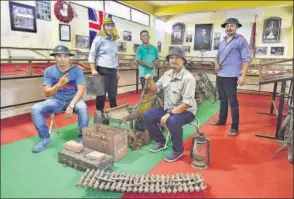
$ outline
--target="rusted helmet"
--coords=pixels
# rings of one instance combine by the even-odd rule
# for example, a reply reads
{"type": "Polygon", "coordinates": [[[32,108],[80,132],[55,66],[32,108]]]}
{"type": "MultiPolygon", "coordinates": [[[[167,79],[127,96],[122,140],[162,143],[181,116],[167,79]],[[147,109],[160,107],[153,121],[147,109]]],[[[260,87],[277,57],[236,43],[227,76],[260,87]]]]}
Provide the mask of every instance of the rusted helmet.
{"type": "Polygon", "coordinates": [[[230,18],[226,19],[226,21],[220,26],[223,28],[225,28],[227,24],[237,24],[238,28],[242,27],[242,24],[240,24],[239,20],[235,18],[230,18]]]}
{"type": "Polygon", "coordinates": [[[74,56],[74,54],[70,53],[69,49],[65,46],[63,45],[59,45],[55,47],[53,51],[54,52],[50,54],[50,56],[54,56],[58,54],[68,54],[70,56],[74,56]]]}

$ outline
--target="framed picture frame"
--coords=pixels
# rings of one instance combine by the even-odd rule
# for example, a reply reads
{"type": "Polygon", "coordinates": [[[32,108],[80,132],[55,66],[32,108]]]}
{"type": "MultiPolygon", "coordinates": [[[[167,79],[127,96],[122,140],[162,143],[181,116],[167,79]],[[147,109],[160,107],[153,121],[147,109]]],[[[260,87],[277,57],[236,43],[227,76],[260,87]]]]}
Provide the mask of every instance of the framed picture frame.
{"type": "Polygon", "coordinates": [[[141,44],[134,44],[133,49],[136,54],[137,49],[140,45],[141,44]]]}
{"type": "Polygon", "coordinates": [[[172,44],[183,44],[184,40],[185,28],[185,24],[181,23],[176,23],[172,26],[171,43],[172,44]]]}
{"type": "Polygon", "coordinates": [[[15,2],[9,1],[10,18],[11,30],[27,32],[31,32],[35,33],[37,32],[36,21],[36,14],[35,7],[15,2]]]}
{"type": "Polygon", "coordinates": [[[260,55],[258,56],[263,56],[267,55],[267,51],[268,47],[255,47],[255,55],[257,56],[260,55]]]}
{"type": "Polygon", "coordinates": [[[117,43],[118,51],[119,52],[126,52],[126,42],[119,42],[117,43]]]}
{"type": "Polygon", "coordinates": [[[194,50],[203,51],[210,51],[212,47],[211,42],[212,44],[212,32],[213,24],[196,24],[195,27],[194,44],[194,50]]]}
{"type": "Polygon", "coordinates": [[[280,47],[279,45],[278,47],[274,46],[276,47],[271,47],[270,54],[270,55],[275,56],[283,56],[284,54],[284,47],[280,47]]]}
{"type": "Polygon", "coordinates": [[[59,33],[60,41],[65,41],[67,42],[71,41],[71,34],[70,25],[64,24],[59,24],[59,33]]]}
{"type": "Polygon", "coordinates": [[[132,41],[132,32],[128,31],[123,31],[123,40],[126,41],[132,41]]]}
{"type": "Polygon", "coordinates": [[[36,3],[36,13],[37,19],[45,20],[46,21],[51,21],[51,1],[49,0],[37,0],[36,3]]]}
{"type": "Polygon", "coordinates": [[[279,17],[271,17],[266,19],[265,19],[263,28],[262,43],[278,43],[280,42],[281,24],[281,18],[279,17]]]}
{"type": "Polygon", "coordinates": [[[90,45],[89,44],[89,36],[77,35],[76,36],[76,46],[75,44],[76,48],[78,48],[89,49],[90,45]]]}

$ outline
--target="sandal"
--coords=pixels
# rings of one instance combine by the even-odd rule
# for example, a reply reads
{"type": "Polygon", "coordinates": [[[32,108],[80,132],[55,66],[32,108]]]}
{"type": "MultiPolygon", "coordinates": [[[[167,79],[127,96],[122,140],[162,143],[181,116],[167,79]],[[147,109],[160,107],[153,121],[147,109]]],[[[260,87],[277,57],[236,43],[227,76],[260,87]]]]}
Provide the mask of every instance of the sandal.
{"type": "Polygon", "coordinates": [[[239,131],[235,129],[231,129],[228,135],[229,136],[237,136],[239,132],[239,131]]]}

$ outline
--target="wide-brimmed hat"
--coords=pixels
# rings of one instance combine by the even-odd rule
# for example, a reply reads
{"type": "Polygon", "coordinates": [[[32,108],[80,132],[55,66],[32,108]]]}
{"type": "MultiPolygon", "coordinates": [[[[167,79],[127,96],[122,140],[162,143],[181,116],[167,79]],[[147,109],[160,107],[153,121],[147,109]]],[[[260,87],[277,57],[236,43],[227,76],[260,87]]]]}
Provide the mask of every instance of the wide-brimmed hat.
{"type": "Polygon", "coordinates": [[[186,59],[185,53],[180,47],[176,47],[172,49],[171,50],[167,56],[166,55],[166,60],[169,61],[169,57],[172,56],[179,56],[183,58],[186,64],[187,60],[186,59]]]}
{"type": "Polygon", "coordinates": [[[69,49],[65,46],[63,45],[60,45],[56,46],[53,50],[53,51],[50,55],[50,56],[54,56],[58,54],[68,54],[70,56],[74,56],[74,54],[70,53],[69,49]]]}
{"type": "Polygon", "coordinates": [[[238,28],[242,27],[242,24],[240,24],[239,20],[235,18],[230,18],[226,19],[226,21],[220,26],[223,28],[225,28],[227,24],[235,24],[239,27],[238,28]]]}

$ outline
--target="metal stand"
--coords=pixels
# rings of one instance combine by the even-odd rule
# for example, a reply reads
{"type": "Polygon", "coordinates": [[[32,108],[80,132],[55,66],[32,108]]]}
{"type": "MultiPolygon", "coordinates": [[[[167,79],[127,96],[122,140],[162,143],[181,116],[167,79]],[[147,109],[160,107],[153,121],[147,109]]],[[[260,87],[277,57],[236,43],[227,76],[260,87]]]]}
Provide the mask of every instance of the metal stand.
{"type": "Polygon", "coordinates": [[[278,81],[274,82],[274,88],[273,92],[271,105],[270,112],[271,113],[256,112],[259,114],[276,115],[277,115],[277,123],[275,136],[269,136],[265,135],[257,134],[254,136],[265,138],[271,139],[275,139],[280,140],[279,135],[278,137],[278,132],[280,128],[282,120],[282,115],[284,107],[284,96],[286,85],[287,80],[282,80],[281,82],[281,86],[279,102],[279,107],[277,111],[275,104],[275,100],[277,95],[276,90],[277,92],[277,85],[278,81]],[[274,107],[277,113],[275,114],[273,114],[274,107]]]}

